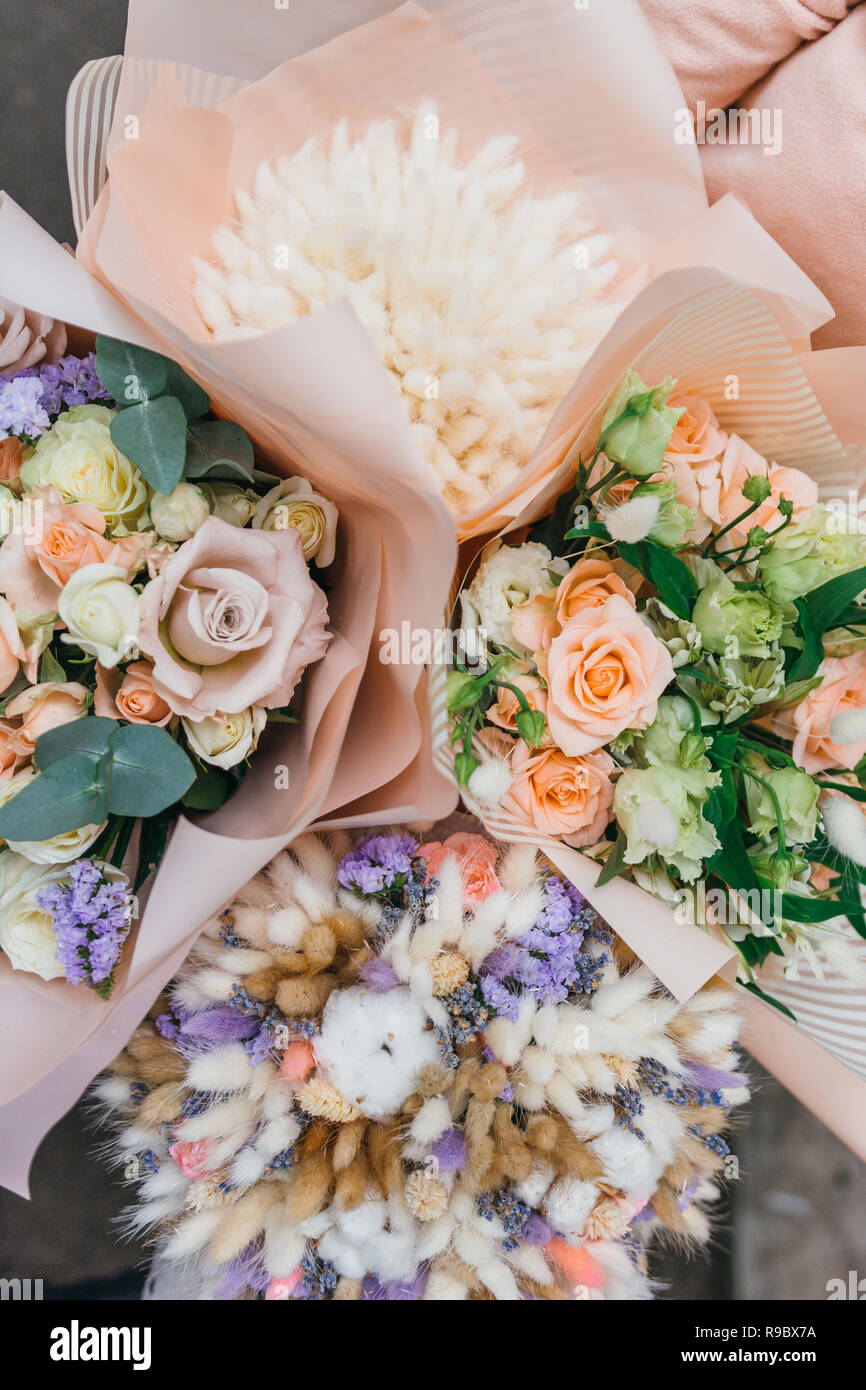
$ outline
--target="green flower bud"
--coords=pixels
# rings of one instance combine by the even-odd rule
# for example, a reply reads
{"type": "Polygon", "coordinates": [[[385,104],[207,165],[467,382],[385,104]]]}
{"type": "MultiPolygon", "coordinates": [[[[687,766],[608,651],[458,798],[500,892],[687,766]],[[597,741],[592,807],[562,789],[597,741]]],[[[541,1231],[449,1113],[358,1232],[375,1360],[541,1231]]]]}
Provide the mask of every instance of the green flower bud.
{"type": "Polygon", "coordinates": [[[461,712],[475,703],[478,697],[478,688],[473,679],[464,672],[453,670],[448,672],[446,679],[447,709],[449,713],[454,714],[461,712]]]}
{"type": "Polygon", "coordinates": [[[531,749],[539,746],[544,736],[546,720],[543,713],[537,710],[527,709],[518,711],[516,719],[517,732],[531,749]]]}
{"type": "Polygon", "coordinates": [[[786,844],[807,845],[815,838],[817,818],[819,787],[807,773],[797,768],[770,769],[765,767],[759,758],[750,758],[749,763],[763,780],[764,786],[749,775],[744,778],[747,810],[749,817],[749,829],[760,838],[768,839],[777,833],[777,817],[773,793],[781,811],[786,844]]]}
{"type": "Polygon", "coordinates": [[[751,503],[761,503],[771,494],[771,485],[768,478],[759,474],[754,474],[749,476],[741,489],[743,496],[751,503]]]}
{"type": "Polygon", "coordinates": [[[656,388],[648,388],[636,372],[629,370],[610,401],[602,421],[599,444],[608,458],[638,478],[648,478],[658,470],[682,409],[667,407],[666,402],[675,382],[669,377],[656,388]]]}
{"type": "Polygon", "coordinates": [[[809,868],[808,861],[801,855],[779,847],[778,841],[773,844],[750,854],[750,859],[757,877],[763,886],[785,891],[797,878],[809,868]]]}
{"type": "Polygon", "coordinates": [[[479,760],[472,754],[461,750],[455,756],[454,766],[458,784],[461,788],[466,787],[472,774],[479,765],[479,760]]]}

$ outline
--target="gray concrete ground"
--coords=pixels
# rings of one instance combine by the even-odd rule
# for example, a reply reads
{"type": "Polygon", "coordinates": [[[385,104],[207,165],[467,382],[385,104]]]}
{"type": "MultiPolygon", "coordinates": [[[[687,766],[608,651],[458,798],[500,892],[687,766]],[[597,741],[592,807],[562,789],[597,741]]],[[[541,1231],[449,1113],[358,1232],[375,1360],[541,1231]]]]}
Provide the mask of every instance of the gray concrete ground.
{"type": "MultiPolygon", "coordinates": [[[[687,1263],[678,1255],[663,1261],[659,1271],[669,1284],[666,1297],[684,1300],[721,1299],[757,1300],[824,1299],[828,1280],[855,1270],[866,1276],[866,1169],[789,1095],[770,1081],[762,1083],[734,1145],[742,1169],[728,1208],[721,1210],[711,1253],[687,1263]]],[[[73,240],[65,173],[63,105],[69,80],[87,58],[122,51],[126,0],[0,0],[0,184],[59,240],[73,240]]],[[[41,1278],[56,1289],[91,1297],[134,1298],[142,1248],[121,1243],[114,1223],[127,1198],[92,1153],[97,1138],[88,1130],[84,1108],[80,1105],[48,1135],[35,1164],[32,1204],[0,1190],[0,1275],[41,1278]]]]}

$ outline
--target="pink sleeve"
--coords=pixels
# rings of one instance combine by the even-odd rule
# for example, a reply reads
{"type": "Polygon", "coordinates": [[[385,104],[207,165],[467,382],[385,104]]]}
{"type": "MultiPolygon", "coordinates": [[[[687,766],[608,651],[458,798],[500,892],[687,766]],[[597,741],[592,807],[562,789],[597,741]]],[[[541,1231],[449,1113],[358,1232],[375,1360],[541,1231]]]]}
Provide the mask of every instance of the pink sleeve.
{"type": "Polygon", "coordinates": [[[705,101],[707,108],[730,105],[803,43],[827,33],[861,0],[674,0],[641,0],[642,7],[660,38],[681,82],[688,104],[693,110],[697,99],[705,101]]]}

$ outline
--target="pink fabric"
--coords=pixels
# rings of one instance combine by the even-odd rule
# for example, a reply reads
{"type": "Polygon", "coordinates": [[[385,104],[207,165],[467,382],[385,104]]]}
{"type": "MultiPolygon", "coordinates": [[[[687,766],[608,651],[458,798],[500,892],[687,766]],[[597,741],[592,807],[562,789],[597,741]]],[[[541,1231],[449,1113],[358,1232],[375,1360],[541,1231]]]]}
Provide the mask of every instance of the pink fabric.
{"type": "Polygon", "coordinates": [[[717,107],[764,108],[781,112],[782,147],[778,155],[765,155],[760,145],[704,144],[699,149],[710,201],[731,190],[743,196],[758,219],[833,302],[837,316],[814,337],[815,346],[839,346],[866,341],[866,271],[860,245],[866,186],[866,6],[859,0],[675,0],[640,0],[679,77],[691,111],[702,101],[707,111],[717,107]]]}

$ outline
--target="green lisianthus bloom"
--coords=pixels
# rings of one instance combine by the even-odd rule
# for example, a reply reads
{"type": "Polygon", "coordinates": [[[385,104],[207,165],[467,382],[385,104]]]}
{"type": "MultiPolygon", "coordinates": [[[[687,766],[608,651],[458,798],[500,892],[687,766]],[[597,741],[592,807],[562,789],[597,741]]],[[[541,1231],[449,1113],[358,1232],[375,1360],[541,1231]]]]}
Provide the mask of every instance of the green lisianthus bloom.
{"type": "Polygon", "coordinates": [[[768,769],[758,758],[749,758],[749,764],[763,779],[764,786],[749,775],[745,776],[745,791],[750,831],[762,839],[768,839],[777,834],[778,825],[773,793],[778,802],[782,817],[786,844],[807,845],[815,838],[817,822],[819,787],[806,772],[796,768],[768,769]]]}
{"type": "Polygon", "coordinates": [[[656,855],[686,882],[693,882],[703,874],[705,860],[720,847],[714,828],[702,815],[710,790],[720,782],[720,775],[706,767],[683,768],[675,764],[665,763],[647,767],[626,769],[617,780],[613,806],[617,823],[626,836],[625,863],[637,865],[656,855]]]}
{"type": "Polygon", "coordinates": [[[731,657],[769,657],[778,648],[786,617],[784,609],[757,589],[740,589],[720,570],[699,592],[692,613],[692,619],[699,631],[704,648],[708,651],[731,657]]]}
{"type": "Polygon", "coordinates": [[[637,373],[631,370],[625,376],[611,399],[603,418],[601,428],[601,440],[603,451],[609,460],[625,469],[635,477],[648,478],[658,471],[681,411],[666,404],[675,381],[667,377],[657,388],[648,388],[637,373]]]}

